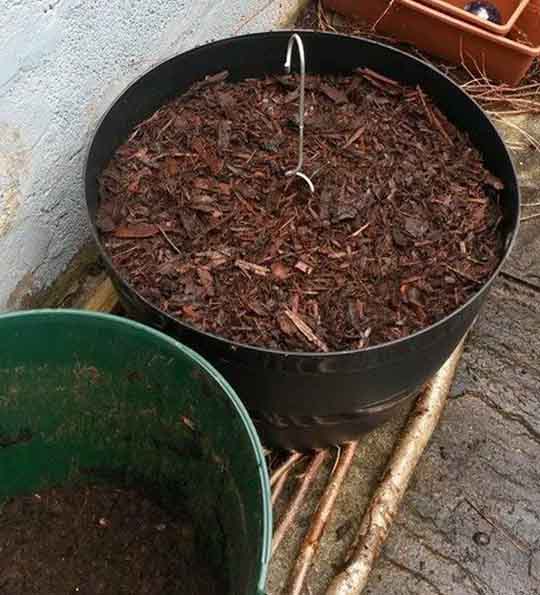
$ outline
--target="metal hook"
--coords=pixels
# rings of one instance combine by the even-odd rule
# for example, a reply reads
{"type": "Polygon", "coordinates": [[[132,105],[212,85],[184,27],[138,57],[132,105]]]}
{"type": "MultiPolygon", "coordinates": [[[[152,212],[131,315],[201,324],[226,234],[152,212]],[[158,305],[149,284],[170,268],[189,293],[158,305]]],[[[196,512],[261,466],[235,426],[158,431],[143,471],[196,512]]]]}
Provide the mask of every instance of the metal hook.
{"type": "Polygon", "coordinates": [[[292,49],[295,42],[297,46],[300,60],[300,87],[299,110],[299,140],[298,163],[295,169],[286,172],[285,175],[288,176],[296,175],[302,178],[308,185],[312,193],[314,193],[314,186],[310,179],[306,174],[302,173],[304,144],[304,111],[305,89],[305,55],[303,43],[299,35],[295,33],[290,38],[288,44],[285,65],[285,73],[291,74],[292,49]]]}

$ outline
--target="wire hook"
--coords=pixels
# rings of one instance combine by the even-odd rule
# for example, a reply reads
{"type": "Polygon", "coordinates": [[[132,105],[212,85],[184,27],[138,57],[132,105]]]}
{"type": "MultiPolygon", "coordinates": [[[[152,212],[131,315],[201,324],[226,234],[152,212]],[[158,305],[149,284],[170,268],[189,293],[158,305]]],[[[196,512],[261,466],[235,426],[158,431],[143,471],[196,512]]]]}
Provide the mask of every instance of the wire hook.
{"type": "Polygon", "coordinates": [[[296,43],[298,51],[300,63],[300,77],[299,120],[299,138],[298,161],[296,168],[285,173],[286,176],[296,175],[304,180],[308,185],[312,193],[314,193],[314,185],[308,176],[302,172],[304,145],[304,117],[305,85],[305,53],[303,43],[299,35],[295,33],[289,39],[284,67],[287,74],[291,73],[292,52],[294,43],[296,43]]]}

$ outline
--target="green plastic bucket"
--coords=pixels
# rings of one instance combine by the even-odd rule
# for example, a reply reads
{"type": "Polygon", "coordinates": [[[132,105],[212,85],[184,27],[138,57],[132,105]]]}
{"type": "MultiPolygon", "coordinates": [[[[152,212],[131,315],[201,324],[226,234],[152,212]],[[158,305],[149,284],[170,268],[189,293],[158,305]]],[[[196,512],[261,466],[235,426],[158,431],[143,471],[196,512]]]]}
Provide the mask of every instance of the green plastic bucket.
{"type": "Polygon", "coordinates": [[[199,355],[163,334],[132,321],[108,315],[68,310],[43,310],[0,315],[0,504],[10,497],[68,483],[88,483],[108,477],[157,486],[161,497],[182,498],[191,514],[210,560],[224,569],[229,585],[228,595],[254,595],[263,593],[270,552],[272,521],[269,483],[262,448],[249,416],[229,384],[199,355]]]}

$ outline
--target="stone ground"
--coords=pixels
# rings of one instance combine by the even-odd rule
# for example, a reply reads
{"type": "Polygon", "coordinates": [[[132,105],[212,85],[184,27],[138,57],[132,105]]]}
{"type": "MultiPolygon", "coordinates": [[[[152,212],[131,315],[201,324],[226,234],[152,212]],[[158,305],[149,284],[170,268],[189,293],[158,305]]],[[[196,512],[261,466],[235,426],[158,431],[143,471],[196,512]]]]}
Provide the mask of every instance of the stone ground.
{"type": "MultiPolygon", "coordinates": [[[[365,592],[370,595],[540,595],[540,217],[523,223],[513,254],[496,284],[468,341],[444,415],[417,469],[391,533],[365,592]]],[[[404,410],[393,422],[364,438],[338,500],[336,512],[326,531],[314,566],[308,577],[304,595],[323,595],[332,577],[337,573],[350,546],[369,498],[377,484],[407,414],[404,410]]],[[[317,488],[304,505],[297,522],[271,562],[268,595],[280,594],[326,477],[321,477],[317,488]]],[[[515,127],[500,125],[509,146],[515,147],[514,156],[518,168],[524,203],[540,201],[540,151],[524,145],[515,127]]],[[[540,119],[521,117],[512,120],[540,142],[540,119]]],[[[525,208],[524,216],[540,211],[525,208]]]]}

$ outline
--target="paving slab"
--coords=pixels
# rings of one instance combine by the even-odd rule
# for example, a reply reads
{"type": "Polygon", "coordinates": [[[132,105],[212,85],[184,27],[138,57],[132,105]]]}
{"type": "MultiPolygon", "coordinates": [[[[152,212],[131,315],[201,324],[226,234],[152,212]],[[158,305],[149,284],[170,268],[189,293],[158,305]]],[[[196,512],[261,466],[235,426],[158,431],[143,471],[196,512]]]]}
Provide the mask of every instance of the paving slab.
{"type": "Polygon", "coordinates": [[[535,291],[516,286],[514,282],[501,280],[494,290],[469,340],[449,403],[439,426],[417,470],[413,483],[405,499],[398,519],[367,592],[373,595],[417,593],[455,595],[531,595],[540,593],[535,553],[540,545],[540,402],[540,337],[537,330],[540,313],[538,295],[535,291]]]}

